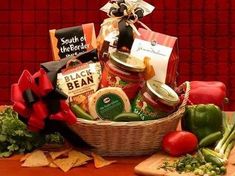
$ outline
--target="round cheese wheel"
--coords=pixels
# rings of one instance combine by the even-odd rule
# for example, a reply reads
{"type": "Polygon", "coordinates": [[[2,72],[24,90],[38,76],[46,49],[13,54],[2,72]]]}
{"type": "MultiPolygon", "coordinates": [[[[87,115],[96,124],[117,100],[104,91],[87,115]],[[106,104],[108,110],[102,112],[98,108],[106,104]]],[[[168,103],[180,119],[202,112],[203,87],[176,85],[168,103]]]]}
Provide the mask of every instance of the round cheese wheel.
{"type": "Polygon", "coordinates": [[[89,98],[89,102],[88,107],[89,105],[89,111],[91,115],[95,118],[97,118],[111,120],[119,114],[123,112],[130,112],[131,108],[131,106],[128,98],[124,91],[120,88],[116,87],[107,87],[99,90],[95,93],[89,98]]]}

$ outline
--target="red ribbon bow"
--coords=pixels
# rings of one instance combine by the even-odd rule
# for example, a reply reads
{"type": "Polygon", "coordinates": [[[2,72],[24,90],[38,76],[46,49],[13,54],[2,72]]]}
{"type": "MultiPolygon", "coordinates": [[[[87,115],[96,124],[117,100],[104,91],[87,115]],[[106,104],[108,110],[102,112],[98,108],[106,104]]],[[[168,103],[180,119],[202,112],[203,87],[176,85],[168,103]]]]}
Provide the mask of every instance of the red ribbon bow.
{"type": "Polygon", "coordinates": [[[38,131],[44,128],[45,124],[44,120],[48,117],[53,120],[60,120],[64,121],[69,124],[72,124],[76,122],[76,116],[73,114],[65,100],[59,100],[59,111],[53,114],[50,114],[50,110],[47,107],[47,103],[44,99],[48,94],[54,90],[54,88],[46,73],[43,69],[41,69],[33,75],[30,74],[28,70],[24,70],[22,74],[19,79],[18,83],[13,84],[11,88],[11,99],[14,104],[12,108],[22,116],[28,119],[28,128],[33,131],[38,131]]]}

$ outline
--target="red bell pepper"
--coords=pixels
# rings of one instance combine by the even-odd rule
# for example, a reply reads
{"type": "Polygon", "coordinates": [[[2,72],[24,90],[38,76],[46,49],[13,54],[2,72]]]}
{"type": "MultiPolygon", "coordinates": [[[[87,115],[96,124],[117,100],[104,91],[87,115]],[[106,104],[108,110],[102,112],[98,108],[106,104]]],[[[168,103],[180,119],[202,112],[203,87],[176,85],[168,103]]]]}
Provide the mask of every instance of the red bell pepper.
{"type": "MultiPolygon", "coordinates": [[[[222,109],[223,109],[224,103],[228,101],[228,100],[226,97],[226,87],[224,83],[217,81],[191,81],[190,84],[190,89],[188,101],[188,104],[192,105],[193,104],[214,104],[218,106],[222,109]]],[[[183,87],[183,91],[185,91],[185,89],[187,88],[183,87]]],[[[178,89],[178,91],[180,90],[182,94],[182,89],[178,89]]]]}

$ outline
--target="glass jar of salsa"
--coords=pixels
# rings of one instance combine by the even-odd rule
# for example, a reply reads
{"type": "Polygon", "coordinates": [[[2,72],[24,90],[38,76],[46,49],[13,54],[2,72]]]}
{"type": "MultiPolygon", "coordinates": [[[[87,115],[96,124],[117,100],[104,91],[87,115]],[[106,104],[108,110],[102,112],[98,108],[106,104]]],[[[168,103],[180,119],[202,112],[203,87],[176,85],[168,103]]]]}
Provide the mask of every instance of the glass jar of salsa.
{"type": "Polygon", "coordinates": [[[176,110],[176,109],[179,104],[180,100],[178,96],[174,90],[168,86],[167,85],[155,80],[152,79],[147,81],[145,86],[141,89],[137,96],[132,105],[133,111],[135,113],[139,114],[143,121],[144,120],[152,120],[160,118],[167,116],[176,110]]]}
{"type": "Polygon", "coordinates": [[[129,54],[117,51],[116,51],[112,53],[111,52],[109,60],[106,62],[102,75],[101,84],[101,88],[110,86],[113,87],[120,87],[127,95],[130,100],[135,98],[139,90],[140,90],[144,83],[144,77],[143,73],[145,69],[145,67],[144,63],[140,59],[133,57],[129,54]]]}

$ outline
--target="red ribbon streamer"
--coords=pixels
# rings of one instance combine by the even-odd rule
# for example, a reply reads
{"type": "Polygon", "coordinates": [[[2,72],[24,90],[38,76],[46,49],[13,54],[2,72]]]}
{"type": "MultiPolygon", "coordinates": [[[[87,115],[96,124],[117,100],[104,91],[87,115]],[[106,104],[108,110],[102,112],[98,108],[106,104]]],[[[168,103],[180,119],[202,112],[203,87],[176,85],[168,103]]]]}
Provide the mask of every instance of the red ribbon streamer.
{"type": "Polygon", "coordinates": [[[38,131],[44,128],[45,124],[44,120],[49,117],[49,119],[58,120],[64,121],[69,124],[72,124],[76,122],[76,117],[70,109],[69,105],[67,104],[65,100],[60,100],[60,108],[58,112],[54,114],[50,114],[47,108],[47,102],[43,101],[43,97],[47,96],[50,92],[54,90],[53,86],[46,73],[43,69],[41,69],[32,76],[28,70],[24,70],[17,83],[13,84],[11,88],[11,98],[13,103],[13,109],[17,112],[24,117],[28,119],[28,128],[33,131],[38,131]],[[37,97],[37,101],[30,105],[26,101],[23,95],[26,90],[31,90],[37,97]]]}

